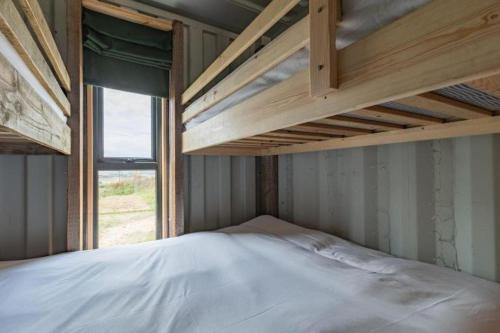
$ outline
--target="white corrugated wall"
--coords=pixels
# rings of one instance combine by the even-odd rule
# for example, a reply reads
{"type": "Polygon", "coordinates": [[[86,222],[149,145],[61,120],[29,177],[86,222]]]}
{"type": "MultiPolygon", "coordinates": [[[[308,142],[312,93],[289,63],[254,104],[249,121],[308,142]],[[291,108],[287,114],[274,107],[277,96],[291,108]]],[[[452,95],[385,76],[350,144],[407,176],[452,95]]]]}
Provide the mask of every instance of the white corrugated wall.
{"type": "MultiPolygon", "coordinates": [[[[40,156],[0,155],[0,260],[6,260],[40,256],[64,251],[66,242],[66,172],[67,158],[60,156],[40,156]]],[[[245,221],[255,216],[255,163],[252,157],[187,157],[185,165],[186,174],[186,222],[187,232],[213,229],[245,221]]],[[[186,82],[190,82],[198,76],[228,44],[235,35],[228,32],[189,20],[184,20],[186,24],[186,82]]],[[[49,0],[40,3],[54,32],[56,40],[60,46],[64,46],[65,34],[65,0],[49,0]]],[[[146,12],[150,7],[134,2],[133,5],[146,12]]]]}
{"type": "Polygon", "coordinates": [[[304,226],[323,230],[351,240],[357,243],[402,257],[434,263],[500,282],[500,135],[483,136],[323,152],[281,156],[279,162],[280,217],[304,226]]]}

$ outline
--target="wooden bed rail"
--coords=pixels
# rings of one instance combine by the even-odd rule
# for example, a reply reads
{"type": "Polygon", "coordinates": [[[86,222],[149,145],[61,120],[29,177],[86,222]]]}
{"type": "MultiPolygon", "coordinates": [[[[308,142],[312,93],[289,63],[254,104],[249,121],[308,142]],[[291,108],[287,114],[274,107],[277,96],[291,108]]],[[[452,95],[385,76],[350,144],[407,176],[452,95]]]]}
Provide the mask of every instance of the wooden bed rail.
{"type": "MultiPolygon", "coordinates": [[[[12,0],[0,0],[0,30],[15,49],[21,57],[28,68],[55,102],[66,115],[70,115],[70,104],[68,99],[61,88],[59,83],[45,59],[19,13],[12,0]]],[[[59,52],[52,47],[56,44],[47,33],[48,29],[47,24],[43,18],[39,15],[41,11],[36,14],[30,10],[37,8],[31,6],[28,10],[27,16],[30,21],[34,31],[46,53],[53,63],[54,67],[58,68],[62,71],[60,77],[63,87],[69,85],[69,77],[65,77],[67,73],[57,58],[59,52]],[[31,14],[37,15],[35,22],[33,17],[29,18],[31,14]]],[[[21,5],[26,5],[27,3],[20,1],[21,5]]]]}
{"type": "Polygon", "coordinates": [[[231,64],[239,56],[263,35],[267,31],[294,7],[301,1],[299,0],[273,0],[257,17],[227,48],[189,87],[182,95],[182,103],[186,104],[219,74],[231,64]]]}
{"type": "Polygon", "coordinates": [[[173,21],[163,18],[148,15],[126,7],[116,5],[98,0],[82,0],[82,4],[85,8],[117,18],[127,21],[150,27],[156,29],[164,31],[171,31],[173,27],[173,21]]]}
{"type": "MultiPolygon", "coordinates": [[[[210,148],[213,152],[216,148],[237,147],[233,142],[306,123],[316,121],[397,100],[418,96],[430,91],[495,75],[500,73],[500,3],[496,0],[485,0],[472,2],[465,0],[435,0],[369,36],[339,51],[339,68],[340,88],[320,98],[311,96],[309,69],[302,71],[289,78],[188,130],[183,135],[183,152],[188,153],[210,148]]],[[[497,118],[491,116],[487,118],[466,119],[457,123],[456,127],[449,123],[428,126],[443,126],[442,130],[455,135],[472,135],[476,133],[500,132],[497,118]],[[484,126],[484,129],[473,130],[474,126],[484,126]],[[493,123],[488,125],[488,119],[493,123]]],[[[265,153],[289,153],[307,150],[298,148],[271,148],[265,153]]],[[[420,131],[430,133],[426,138],[439,137],[439,130],[423,126],[420,131]]],[[[324,149],[322,146],[310,143],[308,151],[324,149]]],[[[413,139],[415,135],[404,130],[398,133],[403,141],[403,132],[413,139]]],[[[328,149],[334,149],[338,141],[332,138],[328,149]]],[[[443,101],[428,99],[435,104],[443,101]]],[[[394,138],[387,142],[400,142],[394,138]]],[[[246,146],[255,147],[247,141],[246,146]]]]}

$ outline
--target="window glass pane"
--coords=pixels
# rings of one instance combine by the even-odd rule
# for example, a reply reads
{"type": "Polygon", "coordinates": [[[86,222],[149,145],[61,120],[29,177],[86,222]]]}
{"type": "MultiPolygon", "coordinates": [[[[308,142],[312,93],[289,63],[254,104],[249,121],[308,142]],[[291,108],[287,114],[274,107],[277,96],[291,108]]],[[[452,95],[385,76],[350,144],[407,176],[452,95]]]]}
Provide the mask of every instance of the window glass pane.
{"type": "Polygon", "coordinates": [[[136,170],[132,171],[98,171],[99,190],[98,207],[98,242],[99,248],[103,248],[117,245],[130,244],[153,240],[156,238],[156,172],[152,170],[136,170]]]}
{"type": "Polygon", "coordinates": [[[121,158],[152,158],[152,127],[151,96],[137,94],[104,88],[103,91],[103,141],[104,157],[121,158]]]}

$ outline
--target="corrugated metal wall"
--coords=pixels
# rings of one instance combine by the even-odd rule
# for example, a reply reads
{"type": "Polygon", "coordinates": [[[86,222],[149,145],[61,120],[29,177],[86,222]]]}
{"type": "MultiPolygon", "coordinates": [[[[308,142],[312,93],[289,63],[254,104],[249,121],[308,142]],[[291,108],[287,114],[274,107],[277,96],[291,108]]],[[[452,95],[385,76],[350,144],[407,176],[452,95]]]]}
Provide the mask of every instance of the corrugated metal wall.
{"type": "MultiPolygon", "coordinates": [[[[185,204],[186,232],[202,231],[215,229],[233,224],[238,224],[255,217],[256,212],[255,197],[255,159],[251,157],[220,157],[188,156],[185,160],[185,170],[186,178],[185,189],[186,197],[185,204]]],[[[216,34],[201,26],[188,25],[185,29],[185,38],[187,42],[185,51],[187,67],[185,82],[189,83],[194,81],[228,45],[234,36],[230,34],[216,34]]],[[[233,65],[233,67],[243,60],[245,56],[233,65]]],[[[247,56],[254,50],[249,50],[247,56]]]]}
{"type": "Polygon", "coordinates": [[[280,217],[304,226],[324,230],[363,245],[402,257],[434,263],[500,282],[500,135],[393,145],[304,154],[280,156],[279,175],[280,217]]]}
{"type": "MultiPolygon", "coordinates": [[[[66,158],[51,156],[18,156],[0,155],[0,260],[6,260],[40,256],[64,251],[66,240],[66,158]]],[[[187,157],[185,167],[186,173],[186,224],[188,232],[213,229],[235,223],[240,223],[255,216],[255,184],[254,177],[255,163],[253,158],[223,157],[187,157]]],[[[186,36],[186,82],[190,82],[198,76],[228,44],[235,35],[191,20],[183,20],[186,24],[185,32],[186,36]]],[[[65,29],[65,0],[48,0],[40,2],[60,48],[64,51],[65,29]]],[[[129,2],[146,13],[151,7],[129,2]]],[[[155,14],[169,16],[166,12],[153,10],[155,14]]],[[[114,1],[126,3],[128,1],[114,1]]]]}

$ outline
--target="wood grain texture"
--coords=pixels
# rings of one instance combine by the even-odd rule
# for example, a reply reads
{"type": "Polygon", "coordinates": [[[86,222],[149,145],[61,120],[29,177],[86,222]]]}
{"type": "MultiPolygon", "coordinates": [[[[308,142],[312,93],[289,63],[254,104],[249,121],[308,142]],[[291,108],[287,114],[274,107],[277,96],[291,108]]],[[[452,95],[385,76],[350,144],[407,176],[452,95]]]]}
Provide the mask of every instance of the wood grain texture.
{"type": "Polygon", "coordinates": [[[405,128],[403,127],[405,126],[396,124],[374,120],[370,120],[351,117],[341,115],[337,116],[329,117],[315,121],[313,123],[319,123],[323,124],[341,126],[357,128],[365,129],[373,131],[382,131],[389,130],[405,128]]]}
{"type": "Polygon", "coordinates": [[[185,123],[197,115],[208,109],[251,82],[308,44],[309,40],[308,25],[309,17],[306,17],[288,29],[247,61],[226,77],[220,82],[186,108],[183,114],[183,123],[185,123]]]}
{"type": "Polygon", "coordinates": [[[472,81],[466,83],[468,85],[474,88],[495,96],[500,97],[500,75],[494,75],[492,76],[491,76],[472,81]]]}
{"type": "Polygon", "coordinates": [[[12,0],[0,0],[0,30],[11,44],[40,83],[63,111],[68,115],[70,114],[70,106],[69,102],[55,77],[24,22],[21,16],[17,10],[12,0]]]}
{"type": "Polygon", "coordinates": [[[173,61],[170,73],[169,112],[169,137],[170,141],[169,162],[169,237],[175,237],[184,234],[184,172],[182,148],[182,133],[183,129],[182,118],[183,107],[181,101],[182,95],[184,71],[184,40],[183,23],[176,21],[173,26],[173,61]]]}
{"type": "Polygon", "coordinates": [[[70,81],[69,74],[67,70],[52,34],[39,4],[38,0],[16,0],[19,5],[25,14],[31,27],[35,33],[36,37],[54,70],[57,77],[60,83],[66,91],[70,91],[70,81]]]}
{"type": "Polygon", "coordinates": [[[36,93],[27,81],[21,76],[18,73],[4,57],[0,55],[0,129],[4,132],[0,134],[0,147],[4,149],[14,150],[14,146],[4,147],[10,143],[35,143],[59,152],[66,154],[70,154],[70,130],[63,119],[56,114],[36,93]]]}
{"type": "Polygon", "coordinates": [[[164,18],[156,17],[150,15],[144,14],[132,9],[112,4],[98,0],[83,0],[83,6],[88,9],[120,19],[142,25],[150,27],[158,30],[167,31],[172,31],[172,21],[164,18]]]}
{"type": "Polygon", "coordinates": [[[382,121],[392,122],[403,125],[408,126],[418,126],[444,122],[443,119],[420,114],[393,109],[381,106],[374,106],[363,109],[355,111],[349,114],[359,116],[370,117],[382,121]]]}
{"type": "Polygon", "coordinates": [[[83,134],[83,73],[82,50],[82,27],[81,23],[82,11],[81,0],[73,0],[66,3],[67,17],[67,52],[68,66],[71,83],[71,91],[69,95],[69,99],[71,104],[71,116],[69,119],[69,123],[71,130],[71,154],[68,160],[67,184],[68,188],[68,205],[67,209],[68,213],[67,226],[67,251],[73,251],[82,250],[83,246],[83,147],[84,143],[83,134]]]}
{"type": "Polygon", "coordinates": [[[338,5],[335,3],[340,0],[309,0],[310,31],[310,86],[311,96],[320,97],[325,95],[338,88],[339,84],[338,65],[338,59],[336,45],[336,30],[338,5]]]}
{"type": "Polygon", "coordinates": [[[309,93],[309,72],[305,70],[189,130],[184,133],[184,151],[187,152],[316,120],[361,109],[456,84],[500,73],[500,3],[495,0],[473,2],[462,0],[442,0],[432,2],[356,43],[340,51],[339,58],[341,88],[323,98],[312,98],[309,93]]]}
{"type": "Polygon", "coordinates": [[[278,193],[278,156],[264,156],[262,157],[257,157],[256,162],[256,185],[257,183],[256,193],[257,215],[270,215],[278,217],[278,206],[279,202],[278,193]]]}
{"type": "Polygon", "coordinates": [[[94,134],[94,101],[93,86],[85,86],[85,105],[84,140],[83,154],[84,164],[84,184],[83,188],[84,202],[84,210],[83,217],[85,229],[86,229],[84,243],[84,247],[86,250],[95,248],[94,239],[94,195],[98,195],[94,187],[94,134]]]}
{"type": "Polygon", "coordinates": [[[434,93],[427,93],[419,95],[405,98],[396,102],[441,114],[454,120],[459,119],[473,119],[492,116],[492,112],[476,106],[462,102],[434,93]]]}
{"type": "Polygon", "coordinates": [[[285,147],[271,148],[260,152],[265,155],[270,155],[300,153],[315,151],[332,150],[390,144],[394,143],[413,142],[429,140],[442,139],[464,136],[484,135],[487,134],[500,133],[500,116],[459,121],[442,124],[438,124],[391,131],[339,139],[334,139],[285,147]]]}
{"type": "Polygon", "coordinates": [[[296,5],[298,4],[300,0],[273,0],[243,32],[239,35],[217,59],[196,79],[182,95],[182,103],[185,104],[188,102],[208,84],[225,69],[249,47],[286,14],[296,5]]]}

